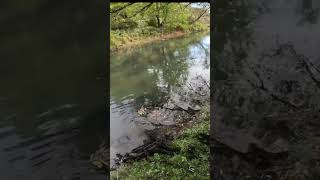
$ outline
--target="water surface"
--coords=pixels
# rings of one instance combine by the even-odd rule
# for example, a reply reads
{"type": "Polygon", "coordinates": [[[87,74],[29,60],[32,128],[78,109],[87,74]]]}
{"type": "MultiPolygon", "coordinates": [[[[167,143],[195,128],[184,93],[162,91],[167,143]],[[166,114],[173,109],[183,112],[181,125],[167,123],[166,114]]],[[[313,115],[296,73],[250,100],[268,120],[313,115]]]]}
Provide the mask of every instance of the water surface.
{"type": "MultiPolygon", "coordinates": [[[[184,109],[193,108],[197,108],[201,105],[200,100],[192,96],[191,91],[202,92],[201,89],[189,89],[192,87],[202,87],[193,85],[201,83],[201,86],[207,86],[203,83],[209,82],[210,72],[210,60],[209,56],[210,52],[210,35],[201,33],[203,34],[193,34],[185,37],[163,41],[145,45],[141,47],[113,53],[111,57],[110,73],[111,77],[110,95],[111,141],[111,164],[114,165],[114,159],[118,153],[123,154],[129,152],[133,149],[143,144],[144,140],[147,138],[144,131],[152,127],[141,119],[136,112],[143,106],[160,106],[170,100],[175,102],[175,104],[184,109]]],[[[208,99],[208,94],[201,97],[208,99]]]]}
{"type": "MultiPolygon", "coordinates": [[[[320,2],[315,0],[295,0],[291,1],[265,0],[250,0],[240,1],[217,1],[217,10],[214,14],[216,26],[213,38],[213,50],[214,50],[212,75],[213,91],[212,95],[214,106],[211,110],[214,118],[211,122],[211,135],[218,142],[225,145],[225,148],[218,148],[214,140],[211,144],[213,158],[211,168],[214,179],[246,179],[247,175],[255,179],[268,176],[272,179],[291,178],[286,175],[275,173],[269,170],[278,167],[289,167],[293,164],[302,162],[305,156],[298,157],[296,162],[283,157],[277,159],[272,155],[287,154],[296,151],[295,147],[300,146],[305,139],[319,137],[320,81],[320,56],[318,48],[320,44],[320,39],[318,33],[320,29],[319,16],[320,2]],[[234,151],[242,152],[239,154],[253,154],[252,159],[240,155],[234,151]],[[265,158],[260,159],[261,152],[265,153],[265,158]]],[[[312,151],[306,149],[303,154],[308,154],[312,151]]],[[[316,141],[312,141],[311,145],[316,145],[316,141]]]]}
{"type": "MultiPolygon", "coordinates": [[[[91,166],[89,160],[90,154],[95,152],[102,141],[107,139],[107,121],[105,95],[104,91],[106,82],[100,78],[106,70],[106,61],[99,58],[103,48],[103,38],[100,34],[103,30],[103,21],[96,15],[97,9],[102,6],[94,3],[87,3],[83,1],[34,1],[27,3],[15,0],[10,0],[2,4],[2,15],[0,19],[1,28],[0,55],[0,166],[1,180],[18,180],[23,179],[42,180],[79,179],[87,180],[102,179],[106,176],[96,173],[90,173],[91,166]]],[[[106,56],[103,52],[100,56],[106,56]]]]}

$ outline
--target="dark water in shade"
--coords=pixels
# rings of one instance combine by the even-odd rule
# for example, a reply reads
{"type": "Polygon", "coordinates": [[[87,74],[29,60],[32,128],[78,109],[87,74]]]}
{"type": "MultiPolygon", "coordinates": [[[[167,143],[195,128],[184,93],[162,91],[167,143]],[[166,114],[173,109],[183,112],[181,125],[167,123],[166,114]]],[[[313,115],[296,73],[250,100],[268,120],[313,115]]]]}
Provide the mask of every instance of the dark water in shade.
{"type": "MultiPolygon", "coordinates": [[[[319,19],[320,11],[320,2],[316,0],[247,0],[241,1],[233,0],[229,1],[217,0],[215,4],[216,10],[214,14],[215,29],[213,37],[212,82],[214,86],[212,90],[212,101],[214,105],[211,110],[213,119],[211,120],[212,136],[218,142],[237,152],[257,155],[256,148],[268,155],[286,153],[301,142],[311,137],[319,138],[320,118],[320,55],[319,51],[320,39],[320,23],[319,19]]],[[[281,159],[272,167],[268,163],[271,158],[266,158],[258,167],[254,161],[259,159],[243,160],[241,165],[239,156],[235,153],[228,154],[224,151],[219,152],[219,148],[214,147],[212,142],[212,154],[214,158],[211,163],[214,179],[245,179],[249,176],[254,179],[260,179],[264,174],[260,174],[269,168],[282,167],[286,159],[281,159]]],[[[275,174],[271,174],[270,179],[281,179],[275,174]]]]}
{"type": "MultiPolygon", "coordinates": [[[[111,140],[110,144],[111,152],[111,165],[114,165],[114,159],[117,153],[124,154],[141,145],[146,138],[144,131],[151,128],[149,125],[139,119],[137,112],[143,105],[162,105],[170,99],[174,101],[179,107],[187,109],[189,107],[195,108],[198,104],[192,101],[197,97],[191,95],[189,87],[202,83],[205,81],[209,83],[210,79],[210,37],[209,33],[201,34],[193,34],[185,37],[152,43],[141,47],[118,52],[111,54],[110,76],[111,80],[110,87],[110,112],[111,140]]],[[[209,100],[209,94],[207,90],[207,95],[200,97],[209,100]]],[[[194,90],[203,93],[201,90],[194,90]]],[[[201,84],[201,87],[206,86],[201,84]]]]}
{"type": "Polygon", "coordinates": [[[105,105],[105,87],[106,83],[103,77],[106,71],[106,60],[99,58],[104,55],[103,19],[96,12],[100,10],[103,14],[103,4],[80,1],[31,1],[27,4],[17,0],[3,2],[1,6],[0,55],[0,180],[7,180],[57,180],[82,179],[86,180],[105,179],[105,175],[89,172],[90,165],[89,160],[90,154],[95,152],[103,141],[107,139],[107,115],[105,105]]]}

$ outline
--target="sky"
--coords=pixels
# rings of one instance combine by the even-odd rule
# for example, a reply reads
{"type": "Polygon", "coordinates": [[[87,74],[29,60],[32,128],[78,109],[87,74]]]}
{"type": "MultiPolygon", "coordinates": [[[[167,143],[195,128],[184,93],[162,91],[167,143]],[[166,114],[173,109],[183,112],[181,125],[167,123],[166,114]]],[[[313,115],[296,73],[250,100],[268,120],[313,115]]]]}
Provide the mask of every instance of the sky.
{"type": "Polygon", "coordinates": [[[202,5],[210,6],[210,3],[192,3],[191,6],[195,8],[201,8],[204,6],[202,5]]]}

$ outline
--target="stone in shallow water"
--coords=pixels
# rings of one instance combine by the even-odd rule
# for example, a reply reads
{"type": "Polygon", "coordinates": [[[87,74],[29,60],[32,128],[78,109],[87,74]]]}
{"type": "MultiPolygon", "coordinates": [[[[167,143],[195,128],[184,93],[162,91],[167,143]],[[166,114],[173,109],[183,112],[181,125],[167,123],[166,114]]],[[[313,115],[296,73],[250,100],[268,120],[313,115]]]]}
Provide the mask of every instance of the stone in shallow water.
{"type": "Polygon", "coordinates": [[[177,111],[164,109],[158,109],[151,111],[147,116],[147,121],[148,121],[154,124],[159,125],[173,125],[177,123],[181,120],[181,116],[178,114],[181,114],[181,111],[177,111]]]}
{"type": "Polygon", "coordinates": [[[176,107],[175,103],[170,99],[168,102],[163,105],[164,108],[171,109],[175,109],[176,107]]]}

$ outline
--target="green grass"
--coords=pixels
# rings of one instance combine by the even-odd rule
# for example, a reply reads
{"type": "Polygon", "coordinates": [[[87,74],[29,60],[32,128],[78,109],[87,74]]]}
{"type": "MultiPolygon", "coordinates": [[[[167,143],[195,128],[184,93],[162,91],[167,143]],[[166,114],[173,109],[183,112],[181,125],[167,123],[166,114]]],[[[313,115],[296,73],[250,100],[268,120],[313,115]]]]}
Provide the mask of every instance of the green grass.
{"type": "MultiPolygon", "coordinates": [[[[124,46],[129,43],[142,41],[149,38],[153,38],[172,33],[176,31],[175,27],[168,27],[164,29],[161,31],[160,29],[150,26],[145,26],[147,27],[140,28],[136,28],[128,30],[111,30],[110,33],[110,46],[112,50],[121,46],[124,46]]],[[[185,33],[188,33],[197,32],[210,30],[208,26],[202,23],[196,23],[192,25],[190,25],[180,26],[179,30],[185,33]]]]}
{"type": "Polygon", "coordinates": [[[111,49],[121,46],[126,45],[127,43],[140,41],[145,39],[149,37],[160,36],[160,32],[157,31],[157,29],[151,28],[152,27],[144,29],[125,30],[111,30],[110,33],[110,45],[111,49]]]}
{"type": "Polygon", "coordinates": [[[201,114],[200,121],[190,128],[186,128],[181,136],[172,142],[172,147],[179,149],[179,152],[172,156],[168,155],[160,154],[156,154],[146,159],[123,165],[116,170],[111,173],[111,179],[130,179],[134,180],[139,179],[146,179],[150,180],[155,179],[170,179],[175,180],[184,179],[195,179],[204,180],[209,179],[209,147],[198,138],[204,135],[209,136],[209,109],[204,109],[201,114]]]}

